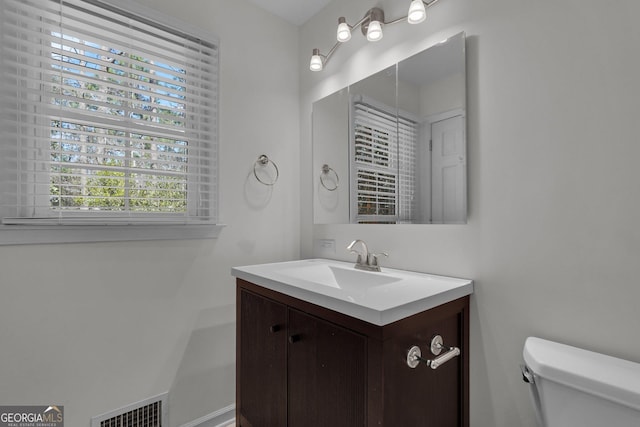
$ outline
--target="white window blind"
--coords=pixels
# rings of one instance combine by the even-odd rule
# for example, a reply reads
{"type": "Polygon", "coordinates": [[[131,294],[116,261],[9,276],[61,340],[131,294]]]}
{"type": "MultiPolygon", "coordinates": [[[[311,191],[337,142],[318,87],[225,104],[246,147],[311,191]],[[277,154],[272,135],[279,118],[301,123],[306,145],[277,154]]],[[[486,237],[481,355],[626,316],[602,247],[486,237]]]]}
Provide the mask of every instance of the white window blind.
{"type": "Polygon", "coordinates": [[[362,223],[372,222],[379,223],[389,223],[412,222],[415,210],[415,167],[417,136],[417,122],[396,115],[392,109],[358,96],[352,102],[352,169],[356,178],[352,194],[352,206],[355,212],[355,222],[362,223]]]}
{"type": "Polygon", "coordinates": [[[398,159],[399,163],[398,172],[399,209],[398,216],[398,223],[412,223],[416,218],[416,213],[417,206],[416,199],[417,195],[416,182],[417,173],[416,166],[418,155],[418,123],[414,120],[398,115],[397,121],[398,129],[398,159]]]}
{"type": "Polygon", "coordinates": [[[96,0],[2,0],[2,139],[0,144],[0,212],[4,224],[100,224],[121,223],[214,224],[217,219],[217,150],[218,44],[132,14],[96,0]]]}

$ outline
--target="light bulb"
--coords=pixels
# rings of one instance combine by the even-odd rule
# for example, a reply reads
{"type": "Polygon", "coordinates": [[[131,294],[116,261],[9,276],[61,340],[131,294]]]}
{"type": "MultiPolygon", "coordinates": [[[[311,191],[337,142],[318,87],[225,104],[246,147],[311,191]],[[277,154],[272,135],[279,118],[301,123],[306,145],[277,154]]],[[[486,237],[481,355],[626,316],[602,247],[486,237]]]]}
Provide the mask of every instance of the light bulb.
{"type": "Polygon", "coordinates": [[[351,31],[344,17],[340,17],[338,20],[339,26],[338,24],[337,33],[337,41],[341,42],[345,42],[351,39],[351,31]]]}
{"type": "Polygon", "coordinates": [[[313,71],[321,71],[323,68],[323,63],[322,58],[320,55],[319,49],[314,48],[312,56],[310,62],[310,70],[313,71]]]}
{"type": "Polygon", "coordinates": [[[407,20],[409,24],[418,24],[424,21],[426,17],[426,12],[424,4],[422,0],[413,0],[410,5],[409,11],[408,13],[407,20]]]}
{"type": "Polygon", "coordinates": [[[378,21],[371,21],[368,26],[367,33],[367,40],[373,42],[382,39],[383,35],[381,23],[378,21]]]}

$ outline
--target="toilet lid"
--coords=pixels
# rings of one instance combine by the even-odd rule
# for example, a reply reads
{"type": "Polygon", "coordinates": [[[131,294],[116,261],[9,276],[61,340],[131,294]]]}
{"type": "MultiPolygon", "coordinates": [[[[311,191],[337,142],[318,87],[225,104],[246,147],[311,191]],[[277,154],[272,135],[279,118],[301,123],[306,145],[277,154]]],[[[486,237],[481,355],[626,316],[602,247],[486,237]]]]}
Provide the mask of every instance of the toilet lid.
{"type": "Polygon", "coordinates": [[[525,362],[534,375],[552,381],[640,410],[640,363],[637,363],[534,337],[528,337],[525,343],[523,354],[525,362]]]}

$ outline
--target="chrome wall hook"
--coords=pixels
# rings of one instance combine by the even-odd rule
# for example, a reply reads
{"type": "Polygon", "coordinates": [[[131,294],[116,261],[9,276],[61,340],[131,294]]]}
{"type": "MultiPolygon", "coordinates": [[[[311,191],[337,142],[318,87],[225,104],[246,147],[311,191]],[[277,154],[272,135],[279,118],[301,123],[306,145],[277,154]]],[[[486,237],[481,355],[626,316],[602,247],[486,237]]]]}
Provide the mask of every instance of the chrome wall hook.
{"type": "Polygon", "coordinates": [[[263,154],[258,157],[258,158],[254,164],[253,171],[255,178],[261,183],[268,186],[273,186],[277,181],[279,177],[279,170],[276,164],[273,160],[269,159],[267,155],[263,154]],[[270,164],[272,165],[275,171],[275,177],[270,181],[266,181],[262,179],[258,176],[257,168],[266,168],[270,164]]]}

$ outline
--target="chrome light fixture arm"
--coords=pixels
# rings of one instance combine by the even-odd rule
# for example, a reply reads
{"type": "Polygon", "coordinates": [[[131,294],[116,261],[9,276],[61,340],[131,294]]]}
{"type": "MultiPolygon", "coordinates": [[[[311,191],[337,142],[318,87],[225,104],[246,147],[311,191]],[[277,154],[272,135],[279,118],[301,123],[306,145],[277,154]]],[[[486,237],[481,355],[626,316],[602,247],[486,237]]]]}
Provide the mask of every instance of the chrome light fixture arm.
{"type": "MultiPolygon", "coordinates": [[[[322,71],[322,70],[333,54],[341,44],[347,41],[350,37],[343,41],[338,41],[334,44],[326,55],[320,53],[320,49],[314,48],[313,51],[310,66],[310,71],[322,71]]],[[[350,32],[363,24],[363,22],[369,18],[369,13],[362,18],[362,19],[352,26],[347,23],[345,18],[341,17],[338,19],[339,25],[344,22],[347,26],[350,32]]]]}

